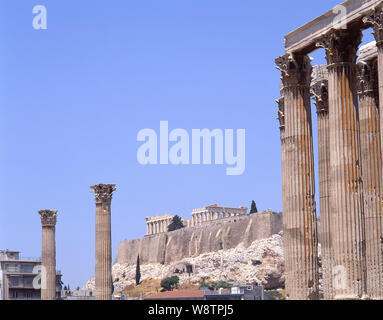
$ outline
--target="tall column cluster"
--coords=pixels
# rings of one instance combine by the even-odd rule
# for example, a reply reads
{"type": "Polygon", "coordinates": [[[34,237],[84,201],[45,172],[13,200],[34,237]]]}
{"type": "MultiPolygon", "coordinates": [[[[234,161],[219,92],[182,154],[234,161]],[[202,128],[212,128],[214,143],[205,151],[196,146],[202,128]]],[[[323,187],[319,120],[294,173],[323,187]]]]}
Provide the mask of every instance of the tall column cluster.
{"type": "Polygon", "coordinates": [[[278,101],[278,117],[280,124],[282,167],[282,194],[284,217],[284,248],[286,264],[286,291],[289,299],[317,299],[319,295],[318,280],[318,259],[316,246],[319,238],[321,243],[323,284],[323,299],[349,300],[366,299],[383,299],[383,201],[382,197],[383,117],[380,107],[383,103],[383,10],[380,4],[365,17],[352,18],[357,20],[345,28],[333,28],[321,35],[315,46],[308,41],[306,47],[301,46],[298,52],[289,52],[275,61],[282,74],[282,84],[281,97],[278,101]],[[319,235],[316,230],[316,221],[311,122],[311,107],[309,97],[309,85],[317,110],[318,132],[318,150],[320,221],[319,235]],[[362,30],[372,26],[378,55],[357,61],[357,54],[362,38],[362,30]],[[327,66],[315,66],[311,73],[310,59],[306,55],[317,47],[324,48],[327,66]]]}

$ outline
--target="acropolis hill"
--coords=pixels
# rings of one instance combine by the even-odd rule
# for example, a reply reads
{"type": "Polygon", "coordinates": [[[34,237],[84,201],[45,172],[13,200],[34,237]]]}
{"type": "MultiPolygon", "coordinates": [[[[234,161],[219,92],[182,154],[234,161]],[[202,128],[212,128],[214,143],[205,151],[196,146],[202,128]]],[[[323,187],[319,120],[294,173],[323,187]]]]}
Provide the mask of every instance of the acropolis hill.
{"type": "Polygon", "coordinates": [[[154,263],[169,264],[190,257],[195,257],[205,253],[214,252],[235,248],[242,242],[245,247],[249,247],[254,241],[268,238],[282,230],[282,214],[273,212],[271,210],[254,214],[249,216],[246,215],[247,208],[224,208],[214,204],[215,211],[214,212],[211,205],[202,209],[193,210],[192,217],[193,224],[182,229],[171,232],[164,232],[166,228],[159,233],[148,235],[140,239],[123,241],[119,244],[115,263],[135,265],[139,254],[141,263],[154,263]],[[220,217],[213,220],[217,212],[228,214],[225,216],[221,215],[220,217]],[[209,213],[213,213],[215,214],[209,216],[209,213]],[[204,211],[208,214],[204,216],[204,211]],[[231,216],[228,215],[233,212],[231,216]]]}

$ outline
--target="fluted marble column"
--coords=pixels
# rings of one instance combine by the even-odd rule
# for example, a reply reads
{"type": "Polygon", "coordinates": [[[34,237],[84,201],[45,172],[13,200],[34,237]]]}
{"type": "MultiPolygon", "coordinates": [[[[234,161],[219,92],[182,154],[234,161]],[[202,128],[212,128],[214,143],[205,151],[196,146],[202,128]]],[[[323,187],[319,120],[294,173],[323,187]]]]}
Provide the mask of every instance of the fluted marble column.
{"type": "Polygon", "coordinates": [[[359,29],[355,30],[349,29],[332,31],[323,38],[323,42],[317,44],[325,49],[329,75],[329,131],[330,153],[330,187],[331,237],[333,252],[333,277],[334,299],[359,299],[366,298],[365,245],[365,237],[363,203],[363,187],[361,173],[361,157],[358,108],[356,84],[356,53],[361,40],[362,34],[359,29]]]}
{"type": "Polygon", "coordinates": [[[91,186],[91,191],[95,193],[96,213],[96,248],[95,256],[96,260],[95,271],[96,300],[110,300],[112,297],[112,284],[113,286],[111,268],[112,257],[111,246],[111,207],[112,193],[116,190],[116,186],[111,184],[100,184],[91,186]]]}
{"type": "MultiPolygon", "coordinates": [[[[371,14],[363,19],[366,25],[373,27],[373,32],[376,42],[378,53],[378,74],[379,106],[383,105],[383,10],[381,5],[376,7],[371,13],[371,14]]],[[[380,127],[383,128],[383,112],[380,116],[380,127]]],[[[383,144],[383,130],[381,130],[381,141],[383,144]]],[[[381,150],[383,153],[383,146],[381,150]]]]}
{"type": "MultiPolygon", "coordinates": [[[[285,128],[285,114],[284,101],[283,90],[281,90],[281,95],[280,99],[276,101],[278,105],[278,116],[280,133],[281,147],[281,155],[282,177],[282,201],[285,207],[287,205],[289,192],[287,182],[287,174],[288,170],[286,149],[285,128]]],[[[286,268],[285,272],[286,282],[285,280],[287,292],[292,292],[291,286],[294,284],[292,283],[293,279],[292,268],[286,268]]],[[[292,246],[287,244],[287,242],[284,242],[284,250],[285,262],[287,258],[292,256],[292,246]]],[[[286,210],[283,214],[285,215],[286,210]]]]}
{"type": "Polygon", "coordinates": [[[361,149],[363,170],[362,171],[363,183],[364,205],[366,232],[366,260],[367,282],[367,294],[372,299],[383,299],[383,227],[382,204],[382,169],[381,146],[378,92],[377,59],[372,60],[360,62],[358,66],[358,91],[360,99],[359,103],[360,125],[361,149]]]}
{"type": "Polygon", "coordinates": [[[325,300],[333,300],[332,275],[332,250],[330,228],[329,192],[329,182],[330,178],[329,171],[330,162],[329,145],[329,126],[328,103],[328,77],[327,66],[322,65],[314,67],[312,86],[311,90],[317,110],[318,144],[318,156],[319,178],[320,208],[320,224],[319,237],[321,244],[322,270],[322,281],[323,295],[325,300]]]}
{"type": "Polygon", "coordinates": [[[45,274],[45,282],[43,278],[41,280],[42,285],[41,290],[41,300],[56,300],[56,259],[55,236],[55,229],[57,218],[57,211],[53,210],[40,210],[39,213],[41,219],[42,229],[42,278],[45,274]]]}
{"type": "Polygon", "coordinates": [[[318,238],[316,216],[314,169],[310,93],[311,67],[309,56],[304,55],[292,55],[288,54],[277,59],[276,62],[282,73],[284,104],[284,116],[285,124],[284,137],[282,143],[284,150],[285,162],[282,166],[284,173],[282,174],[284,187],[283,204],[284,220],[283,218],[284,247],[286,251],[285,260],[287,273],[286,280],[287,297],[291,300],[314,300],[319,298],[318,263],[318,238]]]}

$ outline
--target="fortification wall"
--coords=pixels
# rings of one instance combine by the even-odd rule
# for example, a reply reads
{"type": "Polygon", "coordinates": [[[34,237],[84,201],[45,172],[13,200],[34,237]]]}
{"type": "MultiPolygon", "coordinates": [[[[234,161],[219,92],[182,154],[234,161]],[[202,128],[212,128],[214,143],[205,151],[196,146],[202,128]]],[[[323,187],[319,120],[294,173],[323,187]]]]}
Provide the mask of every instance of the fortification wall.
{"type": "Polygon", "coordinates": [[[185,228],[171,232],[164,233],[133,240],[127,240],[120,243],[118,247],[115,263],[135,265],[139,254],[142,264],[155,263],[169,264],[190,257],[195,257],[205,253],[235,248],[241,243],[247,248],[256,240],[265,239],[282,231],[283,224],[282,219],[282,213],[277,213],[269,211],[265,211],[249,216],[240,216],[217,220],[205,225],[185,228]]]}

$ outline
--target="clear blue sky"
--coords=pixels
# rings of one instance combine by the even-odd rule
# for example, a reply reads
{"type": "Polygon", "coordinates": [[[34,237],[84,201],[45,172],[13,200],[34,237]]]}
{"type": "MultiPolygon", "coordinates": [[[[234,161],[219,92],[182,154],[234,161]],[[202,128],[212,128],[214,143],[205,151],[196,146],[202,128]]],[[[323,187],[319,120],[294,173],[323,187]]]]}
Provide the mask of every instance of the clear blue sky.
{"type": "MultiPolygon", "coordinates": [[[[144,217],[162,214],[178,214],[188,218],[192,209],[215,203],[227,206],[249,206],[253,198],[260,209],[282,210],[280,144],[275,99],[279,98],[279,72],[275,69],[274,58],[283,54],[283,35],[339,4],[339,0],[306,1],[200,0],[142,0],[84,1],[0,0],[0,198],[0,249],[21,250],[24,256],[40,256],[41,226],[37,210],[47,208],[59,210],[57,229],[57,268],[63,271],[65,283],[82,286],[94,273],[94,240],[95,218],[94,195],[90,193],[89,186],[98,183],[115,183],[117,187],[112,203],[113,257],[120,241],[142,237],[146,232],[144,217]],[[246,172],[241,176],[225,176],[225,166],[140,166],[136,160],[138,130],[152,128],[158,131],[160,120],[168,120],[170,129],[227,128],[246,129],[246,172]],[[46,5],[48,12],[48,31],[37,31],[32,28],[32,8],[38,4],[46,5]]],[[[315,53],[316,63],[323,63],[322,54],[315,53]]]]}

